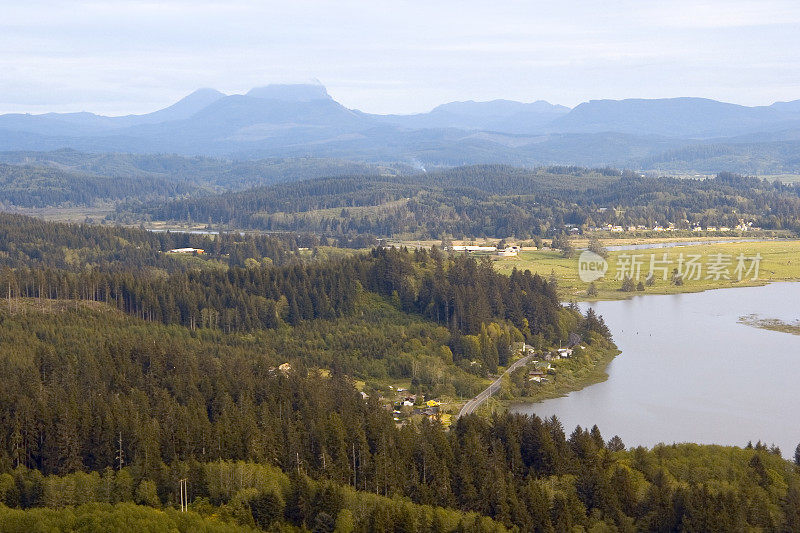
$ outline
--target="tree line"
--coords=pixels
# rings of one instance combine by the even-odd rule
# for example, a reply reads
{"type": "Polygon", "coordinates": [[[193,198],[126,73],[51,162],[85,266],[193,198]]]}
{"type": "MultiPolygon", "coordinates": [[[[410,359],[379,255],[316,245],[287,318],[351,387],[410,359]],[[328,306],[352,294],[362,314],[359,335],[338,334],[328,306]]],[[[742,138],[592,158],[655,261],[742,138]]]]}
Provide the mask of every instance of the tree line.
{"type": "Polygon", "coordinates": [[[694,225],[735,227],[743,221],[765,229],[798,230],[797,221],[800,214],[800,190],[797,186],[723,173],[708,179],[653,178],[626,171],[551,167],[532,170],[485,165],[458,168],[425,174],[388,178],[381,176],[317,179],[202,197],[147,204],[130,208],[120,207],[120,213],[161,220],[208,220],[233,227],[312,232],[329,236],[371,234],[382,237],[399,236],[437,238],[444,234],[460,237],[509,237],[527,238],[561,232],[567,223],[582,228],[606,225],[643,225],[649,227],[671,223],[680,228],[691,229],[694,225]]]}
{"type": "Polygon", "coordinates": [[[187,182],[169,180],[162,177],[150,176],[137,176],[126,179],[118,179],[86,173],[70,172],[55,168],[28,165],[20,166],[0,163],[0,205],[7,207],[41,208],[45,207],[94,206],[99,204],[135,198],[141,201],[163,200],[198,193],[198,187],[187,182]]]}
{"type": "Polygon", "coordinates": [[[224,232],[218,235],[211,235],[176,232],[155,232],[131,227],[89,224],[70,224],[51,222],[23,215],[0,213],[0,266],[16,267],[51,268],[75,272],[92,269],[142,271],[155,268],[169,272],[206,267],[244,266],[248,259],[280,265],[301,261],[297,250],[302,247],[310,248],[328,244],[315,235],[282,233],[272,235],[244,234],[237,232],[224,232]],[[205,250],[205,255],[188,257],[166,254],[170,249],[195,248],[205,250]]]}
{"type": "Polygon", "coordinates": [[[381,172],[393,175],[401,171],[395,168],[334,159],[300,158],[275,158],[250,161],[235,161],[196,156],[188,157],[170,154],[83,153],[69,149],[48,152],[5,152],[0,155],[0,206],[29,208],[91,206],[122,202],[137,203],[195,196],[227,190],[241,190],[249,187],[314,178],[347,175],[370,175],[381,172]]]}

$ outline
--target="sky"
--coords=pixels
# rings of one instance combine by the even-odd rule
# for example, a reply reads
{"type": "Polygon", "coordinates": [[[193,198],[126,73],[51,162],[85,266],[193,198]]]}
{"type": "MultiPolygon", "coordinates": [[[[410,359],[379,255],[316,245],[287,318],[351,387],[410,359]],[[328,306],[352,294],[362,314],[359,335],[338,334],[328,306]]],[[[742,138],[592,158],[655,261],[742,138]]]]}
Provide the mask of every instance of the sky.
{"type": "Polygon", "coordinates": [[[800,4],[796,0],[652,1],[494,1],[448,0],[226,1],[184,0],[138,1],[0,0],[0,112],[87,111],[111,115],[148,112],[165,107],[198,88],[212,87],[232,95],[265,84],[321,81],[336,100],[351,108],[378,113],[421,113],[447,101],[507,99],[523,101],[545,100],[571,107],[589,99],[697,96],[754,106],[800,98],[800,4]]]}

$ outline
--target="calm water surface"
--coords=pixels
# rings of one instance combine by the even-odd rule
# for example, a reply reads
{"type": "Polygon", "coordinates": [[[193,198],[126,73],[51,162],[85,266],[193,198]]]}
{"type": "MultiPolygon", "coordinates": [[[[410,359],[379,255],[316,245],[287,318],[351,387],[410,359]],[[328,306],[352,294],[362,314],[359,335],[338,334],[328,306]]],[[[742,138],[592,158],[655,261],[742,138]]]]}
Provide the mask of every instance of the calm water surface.
{"type": "Polygon", "coordinates": [[[603,316],[622,352],[608,367],[609,380],[563,397],[536,404],[518,404],[512,411],[559,417],[568,433],[578,424],[587,427],[597,423],[606,439],[617,433],[628,446],[691,441],[695,442],[740,445],[760,440],[780,446],[784,456],[791,456],[800,439],[800,336],[765,330],[738,323],[740,316],[756,314],[763,318],[776,318],[791,322],[800,318],[800,283],[776,283],[760,287],[715,290],[694,294],[637,296],[629,300],[592,303],[592,307],[603,316]]]}

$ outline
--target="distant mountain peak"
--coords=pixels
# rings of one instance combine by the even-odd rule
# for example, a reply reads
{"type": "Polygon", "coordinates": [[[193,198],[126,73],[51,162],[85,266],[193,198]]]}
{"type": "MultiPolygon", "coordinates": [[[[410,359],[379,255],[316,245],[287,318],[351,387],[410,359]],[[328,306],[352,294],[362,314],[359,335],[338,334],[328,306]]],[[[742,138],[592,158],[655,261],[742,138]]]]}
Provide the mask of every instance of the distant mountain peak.
{"type": "Polygon", "coordinates": [[[182,107],[191,107],[199,109],[227,96],[227,95],[213,88],[201,88],[194,91],[171,106],[169,108],[182,107]]]}
{"type": "Polygon", "coordinates": [[[209,100],[211,101],[222,98],[227,95],[213,88],[199,88],[188,95],[181,100],[209,100]]]}
{"type": "Polygon", "coordinates": [[[246,95],[249,97],[297,102],[304,102],[318,100],[332,100],[323,84],[272,84],[265,86],[252,88],[246,95]]]}
{"type": "Polygon", "coordinates": [[[179,120],[188,118],[204,108],[221,99],[226,97],[225,94],[212,88],[202,88],[196,90],[180,100],[166,108],[148,114],[136,116],[136,115],[125,117],[134,124],[155,123],[172,120],[179,120]]]}

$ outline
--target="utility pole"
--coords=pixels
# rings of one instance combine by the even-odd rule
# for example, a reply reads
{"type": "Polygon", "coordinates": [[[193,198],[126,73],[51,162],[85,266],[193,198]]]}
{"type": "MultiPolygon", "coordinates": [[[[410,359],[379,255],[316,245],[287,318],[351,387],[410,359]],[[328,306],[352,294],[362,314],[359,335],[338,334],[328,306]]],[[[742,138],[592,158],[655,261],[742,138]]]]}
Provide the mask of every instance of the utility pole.
{"type": "Polygon", "coordinates": [[[186,478],[179,480],[180,503],[181,507],[181,512],[186,512],[188,508],[188,489],[187,485],[188,481],[186,478]]]}

